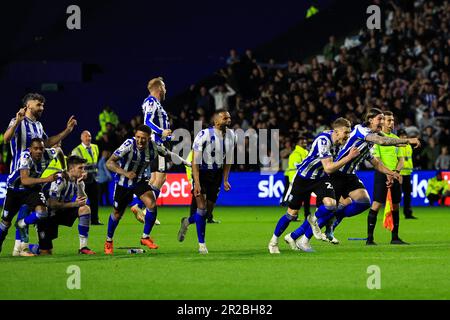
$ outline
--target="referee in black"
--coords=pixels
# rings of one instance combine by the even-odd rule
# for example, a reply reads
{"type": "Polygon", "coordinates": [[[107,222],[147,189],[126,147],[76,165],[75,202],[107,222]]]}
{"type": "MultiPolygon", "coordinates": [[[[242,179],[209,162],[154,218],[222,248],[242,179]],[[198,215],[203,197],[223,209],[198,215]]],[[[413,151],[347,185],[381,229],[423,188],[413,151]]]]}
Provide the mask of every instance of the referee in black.
{"type": "MultiPolygon", "coordinates": [[[[366,245],[377,245],[374,241],[374,231],[377,220],[377,215],[382,206],[386,201],[387,193],[389,188],[391,189],[393,222],[394,226],[392,232],[391,244],[397,244],[401,245],[408,244],[399,238],[398,234],[399,224],[399,207],[401,199],[401,181],[393,180],[388,181],[386,175],[375,171],[373,202],[368,217],[368,235],[366,245]]],[[[398,173],[401,171],[404,163],[403,148],[395,146],[388,146],[374,145],[374,156],[378,158],[387,168],[398,173]]],[[[381,135],[393,138],[399,138],[394,134],[392,133],[395,123],[393,113],[389,111],[384,112],[384,122],[381,135]]]]}

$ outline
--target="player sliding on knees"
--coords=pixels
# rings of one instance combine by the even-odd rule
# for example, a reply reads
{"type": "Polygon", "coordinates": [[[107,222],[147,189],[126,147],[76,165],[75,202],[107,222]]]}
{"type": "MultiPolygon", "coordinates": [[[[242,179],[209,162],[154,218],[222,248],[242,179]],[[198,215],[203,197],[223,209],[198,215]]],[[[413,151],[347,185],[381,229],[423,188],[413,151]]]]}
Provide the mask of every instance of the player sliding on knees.
{"type": "Polygon", "coordinates": [[[182,218],[181,225],[178,235],[178,240],[183,241],[190,224],[196,223],[199,248],[199,253],[207,255],[208,251],[205,242],[206,220],[207,210],[213,209],[219,194],[221,184],[223,178],[224,190],[228,191],[232,188],[228,181],[231,164],[229,160],[233,154],[236,141],[236,137],[233,131],[227,128],[231,125],[231,118],[229,113],[224,110],[217,110],[214,115],[214,126],[200,131],[194,140],[193,147],[194,152],[192,165],[193,185],[193,194],[197,203],[197,208],[196,213],[188,218],[186,217],[182,218]]]}
{"type": "Polygon", "coordinates": [[[107,233],[107,238],[104,247],[105,254],[113,254],[113,235],[126,208],[130,204],[133,199],[133,194],[136,194],[146,207],[145,221],[143,234],[140,243],[151,249],[157,249],[158,247],[149,236],[155,223],[156,217],[156,200],[151,187],[148,182],[149,175],[147,170],[151,163],[158,155],[158,147],[154,142],[150,140],[151,131],[149,127],[145,125],[140,125],[137,129],[134,137],[125,141],[113,154],[108,160],[106,165],[109,170],[116,173],[115,179],[116,179],[115,187],[113,212],[109,218],[107,233]]]}
{"type": "Polygon", "coordinates": [[[58,235],[58,227],[60,224],[71,228],[77,218],[78,222],[79,240],[79,254],[93,255],[95,252],[88,248],[88,237],[91,220],[91,208],[86,204],[87,198],[84,181],[87,175],[85,168],[87,160],[75,155],[67,158],[67,170],[57,174],[57,179],[51,184],[48,196],[49,215],[48,219],[39,222],[37,225],[39,240],[39,249],[41,255],[51,255],[53,247],[52,240],[56,239],[58,235]]]}
{"type": "Polygon", "coordinates": [[[328,240],[334,239],[334,230],[345,217],[351,217],[361,213],[370,208],[371,200],[366,188],[356,174],[359,166],[364,160],[369,160],[376,170],[386,175],[388,181],[393,181],[392,179],[400,180],[400,174],[387,168],[371,154],[371,150],[374,144],[385,146],[399,146],[409,144],[419,147],[421,142],[416,138],[411,138],[403,139],[387,137],[380,134],[384,123],[384,116],[383,111],[377,108],[372,108],[366,113],[364,125],[356,125],[351,133],[347,142],[339,152],[335,161],[339,161],[347,156],[351,149],[356,148],[360,151],[360,155],[331,175],[331,180],[336,192],[336,199],[341,200],[335,215],[336,219],[333,224],[327,225],[326,235],[328,240]]]}
{"type": "MultiPolygon", "coordinates": [[[[337,162],[333,162],[332,151],[333,147],[345,143],[351,130],[351,124],[347,119],[339,118],[332,123],[333,130],[324,132],[318,135],[315,139],[308,155],[299,166],[293,183],[287,192],[284,200],[288,202],[288,209],[285,215],[280,218],[277,224],[273,235],[269,243],[268,248],[271,254],[279,254],[278,239],[286,229],[292,220],[296,220],[304,195],[313,192],[317,195],[317,211],[312,215],[308,216],[309,223],[315,225],[318,218],[327,217],[332,215],[336,207],[335,193],[332,185],[330,182],[328,175],[346,164],[359,155],[359,151],[355,148],[345,157],[337,162]]],[[[294,250],[303,249],[306,251],[310,251],[309,243],[300,243],[296,242],[299,236],[294,232],[285,236],[285,240],[294,250]]],[[[322,234],[319,228],[314,226],[315,235],[318,239],[322,239],[322,234]]]]}

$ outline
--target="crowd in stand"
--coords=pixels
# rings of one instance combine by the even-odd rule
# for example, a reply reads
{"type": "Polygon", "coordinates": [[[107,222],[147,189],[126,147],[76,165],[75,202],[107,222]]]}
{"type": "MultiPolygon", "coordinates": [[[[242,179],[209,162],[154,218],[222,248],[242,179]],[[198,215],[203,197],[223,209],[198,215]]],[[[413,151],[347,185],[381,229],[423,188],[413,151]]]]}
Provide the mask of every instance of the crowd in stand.
{"type": "MultiPolygon", "coordinates": [[[[277,63],[272,59],[264,63],[247,50],[241,55],[235,50],[231,50],[226,62],[227,66],[217,73],[215,86],[192,85],[178,111],[168,110],[172,128],[186,128],[193,133],[195,121],[201,121],[206,127],[214,110],[225,108],[231,112],[234,129],[279,129],[279,148],[282,161],[279,169],[284,169],[289,155],[300,135],[312,141],[315,135],[326,129],[333,120],[342,116],[356,124],[361,122],[367,108],[376,107],[394,112],[398,129],[404,129],[409,137],[420,137],[423,142],[422,148],[414,151],[414,164],[417,169],[450,169],[450,109],[449,82],[450,60],[450,1],[417,1],[389,2],[383,10],[385,19],[381,30],[362,29],[357,35],[340,42],[331,35],[322,52],[304,61],[293,58],[285,63],[277,63]]],[[[127,123],[120,122],[111,109],[105,108],[100,120],[101,129],[96,138],[100,149],[112,151],[125,139],[133,135],[134,130],[143,120],[140,114],[127,123]]],[[[233,170],[259,170],[262,164],[253,165],[236,165],[233,170]]],[[[270,158],[270,144],[266,149],[270,158]]]]}

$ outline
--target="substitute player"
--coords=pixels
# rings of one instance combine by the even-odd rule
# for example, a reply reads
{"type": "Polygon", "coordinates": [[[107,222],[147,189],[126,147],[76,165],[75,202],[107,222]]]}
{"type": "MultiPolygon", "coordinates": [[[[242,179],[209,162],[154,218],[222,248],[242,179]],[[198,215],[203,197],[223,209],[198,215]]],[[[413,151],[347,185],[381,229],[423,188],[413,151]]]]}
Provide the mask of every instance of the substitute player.
{"type": "Polygon", "coordinates": [[[387,168],[371,154],[372,147],[376,144],[387,146],[399,146],[407,144],[415,145],[416,147],[420,146],[420,141],[416,138],[401,139],[380,135],[384,122],[384,116],[383,111],[377,108],[372,108],[365,114],[365,121],[363,125],[356,125],[350,135],[349,139],[340,151],[335,160],[338,161],[347,155],[352,148],[358,148],[360,155],[331,175],[331,180],[336,192],[336,199],[339,199],[340,203],[336,212],[336,220],[331,228],[327,229],[326,234],[328,239],[334,239],[333,231],[339,224],[344,217],[350,217],[363,212],[369,208],[371,202],[370,197],[364,185],[356,174],[360,164],[365,160],[369,160],[376,170],[397,180],[400,180],[400,174],[387,168]]]}
{"type": "Polygon", "coordinates": [[[158,156],[158,152],[156,144],[150,140],[151,132],[150,128],[145,125],[140,125],[137,129],[134,137],[125,141],[113,154],[108,160],[106,165],[109,170],[116,173],[116,179],[114,197],[113,213],[109,217],[107,237],[104,247],[105,254],[113,254],[113,235],[126,208],[130,204],[133,199],[133,194],[136,194],[146,207],[146,211],[143,235],[140,241],[141,244],[146,246],[151,249],[156,249],[159,247],[150,238],[150,233],[155,223],[156,217],[156,200],[151,187],[148,182],[149,177],[147,169],[153,160],[158,156]]]}
{"type": "MultiPolygon", "coordinates": [[[[24,203],[31,211],[31,214],[17,222],[18,227],[23,228],[31,224],[35,224],[38,220],[47,218],[48,214],[46,199],[42,191],[42,184],[52,182],[56,179],[56,175],[52,175],[46,178],[40,178],[41,175],[51,161],[59,155],[57,149],[45,149],[43,140],[39,138],[35,138],[31,140],[30,148],[22,152],[16,168],[8,177],[7,182],[7,193],[2,214],[2,220],[0,223],[0,252],[2,244],[5,239],[12,220],[24,203]]],[[[23,256],[28,256],[32,255],[27,252],[27,248],[23,248],[23,256]]]]}
{"type": "Polygon", "coordinates": [[[53,247],[52,240],[56,239],[58,235],[58,226],[61,225],[72,227],[76,219],[79,220],[78,226],[80,247],[78,253],[83,254],[91,255],[96,253],[88,248],[88,237],[91,220],[91,212],[90,207],[86,204],[87,198],[85,190],[85,184],[83,180],[86,179],[87,173],[85,167],[87,160],[77,156],[70,156],[67,160],[67,172],[58,173],[56,181],[51,184],[48,196],[49,218],[39,222],[37,225],[39,240],[40,255],[51,255],[53,247]]]}
{"type": "MultiPolygon", "coordinates": [[[[392,233],[391,244],[408,244],[399,238],[398,234],[399,224],[399,209],[401,198],[401,187],[402,179],[396,180],[388,179],[385,175],[376,170],[374,180],[374,187],[373,202],[369,212],[367,222],[368,230],[367,245],[375,245],[373,233],[375,228],[378,213],[385,201],[389,187],[391,191],[392,203],[393,228],[392,233]]],[[[403,147],[375,145],[373,153],[374,157],[381,161],[385,167],[395,172],[400,173],[404,163],[403,147]]],[[[384,111],[384,122],[381,134],[386,137],[394,138],[398,138],[393,132],[395,125],[394,114],[390,111],[384,111]]]]}
{"type": "Polygon", "coordinates": [[[193,195],[196,199],[197,205],[196,213],[188,218],[186,217],[182,218],[181,225],[178,235],[178,240],[183,241],[189,225],[195,222],[197,229],[197,234],[199,246],[199,253],[203,254],[207,254],[208,250],[205,243],[206,217],[208,208],[212,212],[218,197],[223,179],[224,190],[228,191],[232,188],[228,180],[231,167],[231,162],[236,142],[236,138],[234,132],[228,128],[231,123],[231,117],[228,111],[221,109],[215,112],[214,117],[214,126],[200,131],[195,138],[193,145],[194,152],[192,165],[193,187],[193,195]]]}
{"type": "MultiPolygon", "coordinates": [[[[351,124],[347,119],[339,118],[333,122],[332,126],[333,130],[324,132],[318,135],[313,142],[308,155],[302,162],[298,168],[294,181],[287,192],[285,200],[288,201],[288,208],[286,213],[279,220],[277,224],[272,237],[268,245],[269,253],[274,254],[279,254],[278,239],[289,225],[291,221],[296,220],[303,200],[306,194],[313,192],[317,195],[317,209],[314,215],[309,215],[307,221],[313,225],[315,229],[315,236],[320,237],[321,233],[317,225],[317,219],[323,219],[332,215],[336,207],[336,201],[333,187],[329,180],[328,175],[341,167],[359,155],[358,149],[354,148],[348,155],[337,162],[333,162],[332,151],[333,146],[345,143],[351,130],[351,124]]],[[[286,235],[285,240],[295,251],[298,247],[296,240],[299,236],[295,231],[291,234],[286,235]]],[[[308,243],[304,243],[301,247],[309,247],[308,243]]]]}

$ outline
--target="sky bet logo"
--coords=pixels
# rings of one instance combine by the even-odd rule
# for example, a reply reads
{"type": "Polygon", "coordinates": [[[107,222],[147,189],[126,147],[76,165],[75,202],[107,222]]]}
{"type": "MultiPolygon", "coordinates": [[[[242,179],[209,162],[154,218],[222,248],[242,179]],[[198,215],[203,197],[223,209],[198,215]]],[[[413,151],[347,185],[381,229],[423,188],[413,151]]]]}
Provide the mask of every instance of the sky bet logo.
{"type": "Polygon", "coordinates": [[[263,180],[258,183],[258,188],[260,192],[258,193],[258,197],[261,198],[279,198],[283,195],[284,189],[284,185],[282,180],[277,180],[275,183],[274,179],[275,180],[273,175],[271,175],[268,180],[263,180]]]}

